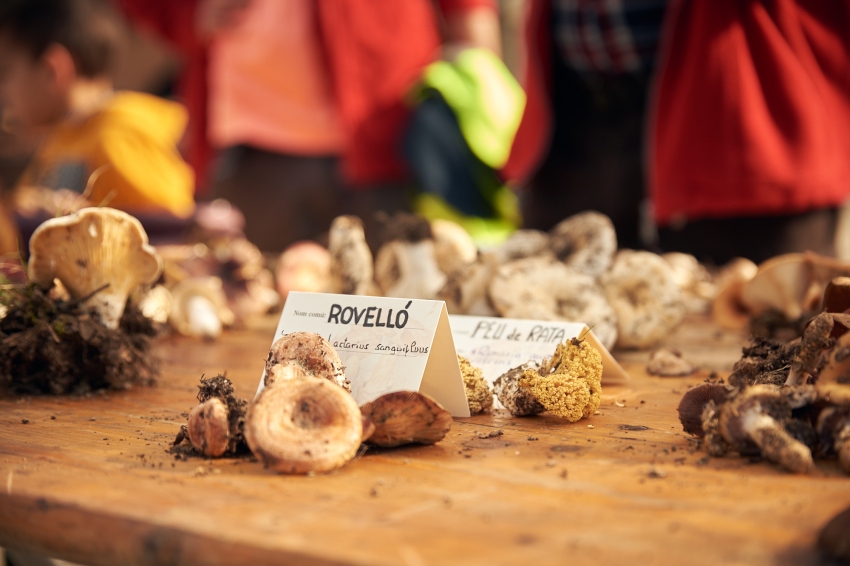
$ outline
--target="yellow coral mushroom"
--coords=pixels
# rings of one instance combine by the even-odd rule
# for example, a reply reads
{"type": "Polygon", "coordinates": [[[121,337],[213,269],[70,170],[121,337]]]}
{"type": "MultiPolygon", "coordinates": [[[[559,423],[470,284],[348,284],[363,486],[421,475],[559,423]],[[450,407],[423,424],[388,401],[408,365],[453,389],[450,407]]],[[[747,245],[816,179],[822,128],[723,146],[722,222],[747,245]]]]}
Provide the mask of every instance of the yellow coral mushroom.
{"type": "Polygon", "coordinates": [[[473,415],[491,410],[493,405],[493,393],[490,389],[486,380],[481,370],[470,363],[465,357],[458,355],[458,359],[465,388],[466,395],[471,416],[473,415]]]}
{"type": "Polygon", "coordinates": [[[520,385],[531,388],[536,399],[549,411],[572,422],[591,416],[599,407],[601,402],[601,385],[602,369],[601,356],[597,349],[584,340],[574,338],[557,346],[556,351],[552,357],[545,360],[538,371],[526,370],[520,379],[520,385]]]}

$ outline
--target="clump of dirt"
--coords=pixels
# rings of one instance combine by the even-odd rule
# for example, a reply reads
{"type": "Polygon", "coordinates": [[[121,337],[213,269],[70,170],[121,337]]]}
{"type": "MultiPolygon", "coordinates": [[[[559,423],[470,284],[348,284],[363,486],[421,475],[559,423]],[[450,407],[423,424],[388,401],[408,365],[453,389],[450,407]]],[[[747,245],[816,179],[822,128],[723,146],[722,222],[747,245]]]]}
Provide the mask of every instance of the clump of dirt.
{"type": "Polygon", "coordinates": [[[733,370],[728,379],[729,384],[736,387],[742,387],[760,384],[782,385],[786,381],[792,362],[799,351],[800,341],[796,340],[786,344],[776,340],[758,336],[754,336],[752,344],[742,349],[743,357],[733,366],[733,370]]]}
{"type": "Polygon", "coordinates": [[[790,321],[783,313],[774,309],[770,309],[759,315],[750,319],[750,331],[752,335],[756,337],[773,339],[782,342],[788,342],[803,335],[807,322],[817,313],[807,312],[798,318],[790,321]]]}
{"type": "Polygon", "coordinates": [[[0,390],[19,395],[50,394],[54,395],[81,394],[104,389],[128,389],[135,385],[152,385],[158,373],[158,361],[150,352],[151,339],[158,333],[153,323],[144,317],[135,305],[128,303],[117,331],[102,325],[95,314],[80,307],[81,301],[65,301],[52,298],[49,293],[32,284],[19,285],[8,284],[0,292],[0,304],[6,311],[0,320],[0,390]]]}

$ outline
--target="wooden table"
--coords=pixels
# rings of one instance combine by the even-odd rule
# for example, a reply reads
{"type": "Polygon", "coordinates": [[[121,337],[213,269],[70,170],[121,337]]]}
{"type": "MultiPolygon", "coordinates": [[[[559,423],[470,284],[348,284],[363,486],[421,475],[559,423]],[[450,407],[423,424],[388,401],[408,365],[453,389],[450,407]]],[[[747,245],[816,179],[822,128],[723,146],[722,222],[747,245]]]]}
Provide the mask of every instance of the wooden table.
{"type": "MultiPolygon", "coordinates": [[[[228,333],[214,344],[173,337],[157,346],[164,363],[159,386],[86,398],[34,398],[0,401],[0,546],[39,552],[87,564],[440,564],[736,564],[819,563],[813,545],[818,529],[835,513],[850,504],[850,479],[832,462],[820,462],[816,474],[792,477],[770,465],[733,457],[709,460],[680,429],[675,409],[686,388],[705,379],[708,368],[689,378],[655,378],[644,374],[645,353],[618,356],[633,378],[628,386],[606,387],[600,415],[571,425],[549,417],[512,419],[505,413],[456,420],[448,438],[434,446],[369,451],[336,473],[311,477],[287,477],[268,472],[252,459],[177,459],[166,451],[194,401],[198,377],[226,371],[243,397],[254,394],[275,321],[267,319],[253,329],[228,333]],[[504,435],[479,439],[499,429],[504,435]]],[[[727,367],[738,355],[741,337],[717,332],[706,320],[694,319],[671,340],[707,365],[727,367]]]]}

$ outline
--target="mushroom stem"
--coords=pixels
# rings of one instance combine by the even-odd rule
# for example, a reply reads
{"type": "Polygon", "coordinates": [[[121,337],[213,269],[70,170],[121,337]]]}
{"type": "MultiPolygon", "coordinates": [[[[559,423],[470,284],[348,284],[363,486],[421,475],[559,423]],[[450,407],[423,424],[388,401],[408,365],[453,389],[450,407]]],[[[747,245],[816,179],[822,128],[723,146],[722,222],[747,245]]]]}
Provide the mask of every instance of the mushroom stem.
{"type": "Polygon", "coordinates": [[[815,467],[810,450],[805,445],[791,437],[773,418],[753,408],[741,415],[741,422],[742,428],[753,442],[758,446],[763,457],[770,461],[777,463],[794,473],[808,473],[815,467]]]}
{"type": "Polygon", "coordinates": [[[189,328],[192,336],[215,338],[221,334],[222,330],[222,323],[218,316],[216,307],[209,299],[200,295],[191,297],[187,302],[186,307],[189,328]]]}
{"type": "Polygon", "coordinates": [[[801,384],[814,370],[820,357],[821,352],[832,345],[833,341],[830,337],[834,323],[832,315],[826,312],[815,317],[806,328],[802,337],[799,353],[792,362],[791,367],[785,385],[789,386],[801,384]]]}

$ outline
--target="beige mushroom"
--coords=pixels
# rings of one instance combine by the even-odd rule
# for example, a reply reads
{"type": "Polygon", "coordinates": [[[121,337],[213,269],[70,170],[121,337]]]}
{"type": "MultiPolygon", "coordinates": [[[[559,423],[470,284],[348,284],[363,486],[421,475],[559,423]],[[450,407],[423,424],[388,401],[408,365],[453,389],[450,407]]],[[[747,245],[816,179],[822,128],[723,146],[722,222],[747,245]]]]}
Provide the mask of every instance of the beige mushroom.
{"type": "Polygon", "coordinates": [[[490,299],[489,294],[489,286],[497,266],[491,253],[482,253],[479,260],[467,266],[453,276],[438,294],[438,298],[446,302],[447,310],[452,314],[464,314],[478,316],[497,316],[490,299]]]}
{"type": "Polygon", "coordinates": [[[318,334],[305,332],[295,332],[283,336],[274,342],[267,358],[265,368],[265,385],[268,386],[278,380],[296,379],[304,375],[328,380],[350,392],[350,382],[345,378],[344,367],[340,358],[336,351],[328,341],[318,334]],[[295,366],[303,372],[282,369],[286,366],[295,366]]]}
{"type": "Polygon", "coordinates": [[[281,255],[278,261],[276,273],[276,286],[278,292],[284,300],[290,291],[318,292],[323,293],[331,291],[331,258],[327,249],[317,243],[308,241],[301,241],[290,245],[281,255]]]}
{"type": "Polygon", "coordinates": [[[448,276],[452,276],[476,260],[478,253],[477,246],[467,231],[457,223],[442,219],[431,220],[431,229],[434,241],[434,248],[437,264],[440,270],[448,276]]]}
{"type": "Polygon", "coordinates": [[[217,277],[199,277],[186,279],[174,286],[171,290],[173,301],[170,322],[179,333],[188,336],[207,338],[217,338],[221,333],[224,326],[228,326],[234,323],[235,316],[228,306],[221,279],[217,277]]]}
{"type": "Polygon", "coordinates": [[[205,456],[216,457],[223,455],[227,450],[230,442],[228,412],[226,404],[217,398],[211,398],[193,408],[189,415],[188,422],[188,437],[193,447],[205,456]]]}
{"type": "Polygon", "coordinates": [[[593,211],[587,211],[572,216],[562,221],[551,230],[549,246],[558,258],[568,266],[582,273],[598,278],[612,266],[617,249],[616,233],[612,222],[606,215],[593,211]]]}
{"type": "Polygon", "coordinates": [[[245,439],[252,452],[266,467],[279,472],[299,474],[331,471],[342,466],[355,456],[363,438],[364,424],[361,413],[355,401],[346,391],[325,379],[314,377],[305,377],[300,379],[277,381],[270,387],[264,388],[249,407],[244,426],[245,439]]]}
{"type": "Polygon", "coordinates": [[[811,265],[804,254],[794,253],[775,257],[759,265],[758,272],[741,290],[741,301],[752,315],[758,315],[768,310],[774,309],[782,313],[790,320],[797,320],[805,312],[804,299],[807,295],[812,281],[811,265]]]}
{"type": "Polygon", "coordinates": [[[374,273],[373,258],[365,238],[362,221],[355,216],[339,216],[332,222],[329,235],[329,251],[331,259],[331,289],[337,293],[360,295],[377,295],[377,290],[374,280],[374,273]]]}
{"type": "Polygon", "coordinates": [[[619,334],[617,345],[626,348],[648,348],[654,346],[669,335],[685,318],[687,311],[681,291],[676,284],[672,270],[661,257],[650,252],[629,250],[622,250],[617,254],[612,269],[601,277],[601,281],[610,304],[616,314],[619,334]]]}
{"type": "Polygon", "coordinates": [[[750,260],[743,258],[736,258],[723,267],[716,278],[717,293],[712,303],[712,315],[714,319],[721,327],[733,330],[744,329],[749,323],[750,315],[748,310],[741,300],[741,294],[746,283],[755,276],[759,268],[750,260]]]}
{"type": "Polygon", "coordinates": [[[451,414],[430,397],[421,393],[409,391],[400,391],[383,395],[361,407],[362,416],[374,425],[375,430],[367,442],[382,447],[394,447],[410,443],[433,444],[443,439],[450,430],[452,423],[451,414]]]}
{"type": "Polygon", "coordinates": [[[434,241],[430,239],[423,239],[415,242],[396,240],[388,242],[382,246],[378,252],[375,263],[375,279],[384,296],[420,299],[433,299],[446,283],[447,279],[445,273],[438,267],[435,252],[434,241]]]}
{"type": "Polygon", "coordinates": [[[49,220],[38,227],[30,239],[30,258],[28,268],[30,280],[43,287],[50,287],[56,278],[61,281],[74,299],[81,300],[83,306],[93,309],[106,327],[117,329],[128,298],[138,287],[156,282],[162,268],[162,263],[154,248],[149,245],[146,233],[138,220],[124,212],[109,208],[87,208],[70,215],[49,220]]]}
{"type": "Polygon", "coordinates": [[[139,301],[138,306],[143,316],[159,324],[166,324],[170,318],[173,308],[173,298],[171,293],[164,285],[157,285],[146,292],[139,301]]]}
{"type": "Polygon", "coordinates": [[[501,316],[513,318],[540,320],[555,320],[585,323],[592,328],[595,335],[606,348],[611,348],[617,339],[617,317],[606,299],[604,291],[592,276],[574,270],[551,258],[543,257],[530,257],[511,262],[498,268],[490,286],[490,299],[501,316]]]}

